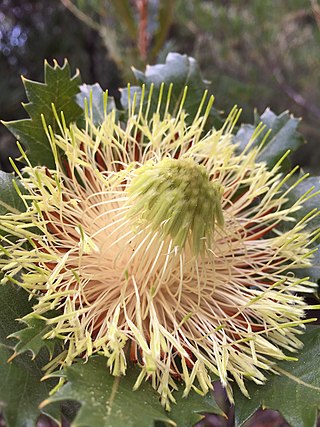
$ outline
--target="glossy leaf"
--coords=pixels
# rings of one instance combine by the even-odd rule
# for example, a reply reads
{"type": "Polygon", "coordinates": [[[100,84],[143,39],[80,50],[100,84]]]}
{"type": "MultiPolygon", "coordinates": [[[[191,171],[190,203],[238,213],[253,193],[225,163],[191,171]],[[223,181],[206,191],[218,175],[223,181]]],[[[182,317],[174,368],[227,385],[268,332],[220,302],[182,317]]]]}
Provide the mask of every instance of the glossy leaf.
{"type": "MultiPolygon", "coordinates": [[[[8,359],[12,357],[15,340],[7,336],[14,333],[21,329],[21,323],[16,320],[26,315],[31,311],[32,305],[29,300],[27,292],[10,284],[0,285],[0,395],[0,409],[6,422],[6,427],[34,427],[35,422],[42,412],[38,408],[40,402],[47,397],[49,392],[55,384],[56,380],[45,381],[41,381],[43,374],[42,367],[48,363],[48,356],[42,351],[35,360],[31,360],[30,356],[25,354],[14,357],[12,361],[8,363],[8,359]]],[[[51,414],[57,419],[59,419],[59,408],[57,405],[52,408],[51,414]]]]}
{"type": "MultiPolygon", "coordinates": [[[[29,356],[25,354],[16,357],[9,363],[6,361],[12,356],[12,351],[4,345],[0,344],[0,408],[7,427],[34,427],[37,419],[42,413],[39,408],[40,402],[47,397],[56,382],[55,380],[45,381],[41,381],[43,374],[41,368],[47,361],[41,357],[35,360],[31,360],[29,356]]],[[[55,418],[59,418],[59,407],[57,406],[51,412],[55,414],[55,418]]]]}
{"type": "Polygon", "coordinates": [[[304,347],[297,356],[299,358],[299,362],[282,362],[277,364],[281,370],[280,375],[269,375],[267,383],[261,386],[258,386],[251,382],[246,383],[251,399],[244,397],[239,390],[235,390],[235,407],[236,425],[241,426],[245,421],[251,417],[260,406],[264,409],[268,408],[278,410],[292,427],[316,427],[318,410],[320,407],[320,366],[319,362],[320,352],[320,327],[309,327],[301,339],[304,343],[304,347]]]}
{"type": "Polygon", "coordinates": [[[144,382],[136,391],[131,390],[139,374],[139,369],[135,367],[129,367],[125,376],[116,378],[109,373],[106,363],[106,358],[95,356],[86,363],[79,362],[65,369],[64,374],[68,382],[55,394],[44,403],[49,404],[56,402],[60,402],[73,400],[81,403],[81,407],[74,421],[74,425],[78,427],[84,426],[89,427],[101,426],[110,427],[129,426],[153,427],[156,421],[163,425],[169,425],[183,427],[191,427],[203,418],[203,414],[208,413],[223,414],[209,393],[205,398],[193,392],[186,398],[182,398],[182,390],[174,393],[177,403],[172,405],[170,413],[164,411],[159,401],[159,396],[148,381],[144,382]]]}
{"type": "Polygon", "coordinates": [[[13,345],[16,343],[13,339],[9,339],[8,336],[18,331],[21,327],[21,323],[16,319],[20,319],[32,311],[32,305],[28,298],[29,296],[27,292],[10,284],[3,285],[0,285],[0,344],[13,345]]]}
{"type": "Polygon", "coordinates": [[[56,393],[48,399],[45,403],[61,402],[67,400],[74,400],[81,403],[81,407],[74,421],[74,425],[78,427],[118,427],[122,426],[135,427],[153,427],[155,420],[158,420],[174,424],[165,412],[160,404],[158,395],[148,382],[143,383],[136,392],[131,390],[137,378],[139,371],[133,368],[128,370],[127,375],[122,377],[114,377],[109,373],[105,357],[93,357],[86,363],[78,362],[66,368],[64,373],[68,382],[56,393]]]}
{"type": "Polygon", "coordinates": [[[20,354],[29,351],[32,353],[33,358],[37,356],[42,348],[46,348],[48,352],[50,357],[52,357],[54,350],[60,343],[57,339],[44,339],[45,335],[49,333],[52,329],[52,325],[48,325],[44,319],[40,319],[31,315],[24,319],[23,318],[23,323],[28,326],[24,327],[26,328],[21,329],[10,335],[10,338],[18,339],[18,343],[15,345],[14,349],[16,354],[20,354]]]}
{"type": "Polygon", "coordinates": [[[48,138],[44,129],[41,116],[43,115],[48,126],[51,126],[54,133],[59,133],[59,127],[55,118],[54,107],[59,117],[62,111],[67,125],[76,120],[82,115],[82,110],[77,104],[74,99],[75,95],[79,92],[80,77],[78,71],[72,78],[67,60],[61,68],[55,60],[54,67],[45,62],[45,82],[41,83],[22,78],[25,88],[29,103],[23,105],[30,118],[7,122],[4,123],[8,128],[23,145],[27,152],[29,160],[33,165],[45,165],[49,167],[54,167],[54,161],[48,138]]]}
{"type": "MultiPolygon", "coordinates": [[[[20,354],[26,351],[31,351],[33,358],[37,356],[42,348],[46,348],[50,357],[53,355],[53,352],[60,342],[60,340],[55,339],[51,340],[42,338],[51,330],[52,326],[47,325],[45,321],[35,317],[31,314],[33,301],[29,299],[29,294],[22,289],[10,284],[0,285],[0,343],[9,346],[14,347],[15,354],[20,354]],[[29,315],[26,320],[20,321],[25,315],[29,315]],[[23,324],[27,325],[26,328],[23,324]],[[16,342],[17,338],[19,342],[16,342]]],[[[45,315],[50,318],[50,312],[45,315]]]]}
{"type": "Polygon", "coordinates": [[[202,396],[193,391],[189,395],[186,399],[182,397],[182,391],[179,391],[174,394],[176,400],[176,404],[172,406],[170,413],[170,418],[176,423],[177,427],[190,427],[201,421],[206,413],[213,413],[219,415],[224,415],[222,410],[217,404],[214,398],[210,392],[206,396],[202,396]]]}

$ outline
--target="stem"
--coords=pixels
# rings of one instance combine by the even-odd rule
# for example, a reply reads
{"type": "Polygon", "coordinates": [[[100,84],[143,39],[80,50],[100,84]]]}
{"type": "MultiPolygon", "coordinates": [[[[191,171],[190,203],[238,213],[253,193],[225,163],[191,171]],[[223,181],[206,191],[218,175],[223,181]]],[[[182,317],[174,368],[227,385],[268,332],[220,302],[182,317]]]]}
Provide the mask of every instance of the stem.
{"type": "Polygon", "coordinates": [[[138,47],[140,55],[143,61],[146,61],[147,57],[148,49],[149,36],[148,31],[148,0],[136,0],[136,6],[138,10],[139,14],[139,20],[138,43],[138,47]]]}

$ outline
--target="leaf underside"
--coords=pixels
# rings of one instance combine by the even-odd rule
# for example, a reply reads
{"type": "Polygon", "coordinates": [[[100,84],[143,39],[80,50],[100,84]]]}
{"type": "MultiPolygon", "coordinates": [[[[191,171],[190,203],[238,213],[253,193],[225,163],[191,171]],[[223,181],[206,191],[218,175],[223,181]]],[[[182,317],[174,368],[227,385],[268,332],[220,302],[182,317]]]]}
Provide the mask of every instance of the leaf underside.
{"type": "MultiPolygon", "coordinates": [[[[144,110],[148,109],[149,113],[148,118],[157,111],[162,115],[166,108],[167,96],[171,83],[172,89],[168,111],[173,116],[178,113],[184,93],[185,87],[188,87],[183,109],[188,113],[187,121],[190,125],[195,117],[207,86],[201,75],[200,69],[197,62],[194,58],[176,53],[169,53],[164,64],[151,65],[147,66],[145,72],[133,69],[133,71],[139,86],[134,86],[129,89],[120,89],[121,95],[121,103],[124,109],[128,110],[132,104],[135,95],[137,98],[136,109],[138,110],[142,92],[141,86],[145,85],[144,102],[143,100],[144,110]],[[158,110],[158,98],[162,84],[164,84],[161,105],[158,110]],[[152,89],[152,99],[148,103],[148,97],[152,89]]],[[[208,127],[215,122],[220,124],[218,112],[212,108],[208,120],[208,127]]]]}
{"type": "Polygon", "coordinates": [[[106,94],[98,83],[93,84],[95,85],[90,85],[84,84],[80,86],[80,92],[76,96],[76,101],[81,108],[85,111],[87,110],[94,124],[94,125],[98,126],[102,124],[105,119],[106,114],[110,113],[112,110],[116,110],[116,107],[114,99],[106,94]]]}
{"type": "MultiPolygon", "coordinates": [[[[234,141],[238,146],[239,151],[243,151],[250,141],[251,148],[259,146],[263,143],[263,145],[258,156],[257,161],[261,162],[265,162],[270,169],[277,163],[288,150],[295,151],[303,142],[303,138],[297,130],[300,120],[294,117],[286,111],[277,116],[268,107],[261,116],[255,114],[255,125],[246,124],[242,124],[234,138],[234,141]],[[251,140],[256,128],[260,123],[264,124],[264,127],[259,135],[255,139],[251,144],[251,140]]],[[[290,170],[290,163],[286,160],[282,165],[282,170],[290,170]]]]}

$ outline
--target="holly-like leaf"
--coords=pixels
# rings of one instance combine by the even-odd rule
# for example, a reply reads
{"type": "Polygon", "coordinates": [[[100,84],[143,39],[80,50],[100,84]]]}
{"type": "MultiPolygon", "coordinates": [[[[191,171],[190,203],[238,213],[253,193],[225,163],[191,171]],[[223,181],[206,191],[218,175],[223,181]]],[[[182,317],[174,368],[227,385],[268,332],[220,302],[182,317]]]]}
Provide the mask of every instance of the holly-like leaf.
{"type": "MultiPolygon", "coordinates": [[[[297,201],[307,195],[308,197],[303,203],[300,209],[292,214],[297,221],[299,221],[312,211],[318,210],[320,205],[320,194],[316,194],[320,191],[320,177],[316,176],[317,177],[310,177],[306,178],[288,192],[288,206],[292,205],[297,201]]],[[[307,222],[307,229],[310,233],[315,230],[319,229],[320,223],[319,215],[307,222]]]]}
{"type": "MultiPolygon", "coordinates": [[[[12,354],[12,350],[0,343],[0,411],[4,418],[7,427],[34,427],[37,419],[42,413],[39,409],[39,405],[48,395],[51,389],[55,386],[56,380],[42,381],[43,373],[41,369],[46,362],[41,356],[35,360],[31,360],[29,356],[25,354],[15,357],[11,363],[7,362],[12,354]]],[[[51,413],[55,413],[55,418],[59,418],[59,407],[55,406],[51,413]]]]}
{"type": "Polygon", "coordinates": [[[7,122],[4,123],[7,127],[23,145],[27,152],[29,160],[33,165],[45,165],[49,167],[54,167],[54,161],[48,138],[44,129],[41,116],[43,115],[47,125],[52,127],[54,133],[59,133],[59,127],[55,118],[54,107],[59,117],[62,111],[65,118],[66,124],[76,121],[82,114],[82,110],[77,104],[74,98],[79,91],[80,77],[78,71],[72,78],[68,62],[66,60],[61,68],[55,60],[53,67],[45,61],[45,82],[41,83],[22,78],[25,88],[29,103],[23,105],[30,118],[7,122]]]}
{"type": "Polygon", "coordinates": [[[109,373],[105,357],[94,356],[86,363],[78,362],[65,369],[62,375],[69,381],[56,393],[42,404],[49,405],[47,412],[50,412],[50,404],[60,402],[73,400],[80,403],[81,407],[74,421],[74,425],[78,427],[84,426],[89,427],[94,427],[98,425],[102,427],[115,427],[126,426],[153,427],[155,423],[167,426],[190,427],[202,419],[205,413],[223,414],[210,393],[204,397],[193,392],[186,398],[182,398],[182,390],[174,393],[177,403],[172,405],[170,413],[165,412],[159,401],[159,396],[147,380],[134,392],[133,387],[139,373],[139,369],[135,367],[129,367],[125,376],[115,377],[109,373]]]}
{"type": "Polygon", "coordinates": [[[17,188],[22,193],[25,191],[20,183],[14,176],[12,173],[7,173],[0,170],[0,190],[1,188],[0,197],[0,215],[4,215],[8,213],[8,212],[17,213],[25,211],[25,206],[22,200],[17,191],[17,188]]]}
{"type": "MultiPolygon", "coordinates": [[[[314,233],[314,240],[309,243],[314,251],[311,261],[312,262],[312,266],[306,268],[294,270],[300,278],[309,277],[312,281],[317,282],[320,278],[320,238],[316,236],[320,231],[320,217],[319,213],[320,199],[320,177],[311,177],[305,178],[296,185],[295,185],[300,178],[304,176],[300,174],[302,176],[294,176],[283,186],[282,190],[286,192],[287,204],[284,206],[288,208],[300,200],[304,202],[300,204],[300,209],[289,214],[298,222],[313,212],[315,216],[310,217],[305,224],[305,230],[311,237],[314,233]]],[[[285,221],[280,224],[281,231],[286,231],[292,229],[292,222],[285,221]]]]}
{"type": "Polygon", "coordinates": [[[213,413],[219,415],[225,415],[221,409],[217,404],[214,398],[210,392],[204,397],[200,395],[195,392],[191,392],[187,398],[182,397],[183,392],[180,390],[174,394],[176,400],[176,404],[172,406],[170,413],[170,418],[176,423],[177,427],[191,427],[203,419],[206,413],[213,413]]]}
{"type": "MultiPolygon", "coordinates": [[[[265,162],[268,166],[271,169],[277,162],[288,150],[295,151],[303,142],[303,138],[300,133],[297,132],[297,127],[299,123],[299,119],[295,118],[287,112],[284,112],[277,116],[268,107],[261,116],[255,114],[255,121],[254,125],[246,124],[242,125],[235,136],[234,141],[238,146],[239,151],[243,151],[244,149],[251,140],[254,134],[256,128],[261,122],[266,126],[255,139],[251,147],[259,146],[264,143],[263,147],[260,152],[257,160],[261,162],[265,162]]],[[[287,168],[289,167],[288,163],[282,165],[287,168]]]]}
{"type": "MultiPolygon", "coordinates": [[[[14,347],[14,351],[16,355],[20,354],[26,351],[31,351],[33,358],[37,356],[42,348],[46,348],[50,357],[52,357],[55,348],[57,348],[61,340],[53,339],[44,339],[43,337],[51,330],[52,326],[46,324],[45,320],[34,317],[32,313],[32,303],[34,302],[29,300],[29,294],[22,289],[10,284],[0,285],[0,343],[9,346],[14,347]],[[29,316],[22,322],[28,326],[26,327],[23,326],[21,320],[25,315],[29,316]],[[18,338],[18,343],[15,342],[18,338]]],[[[47,312],[45,316],[50,317],[51,312],[47,312]]]]}
{"type": "Polygon", "coordinates": [[[297,273],[299,273],[299,277],[303,278],[305,277],[309,277],[311,281],[320,284],[320,245],[315,246],[315,252],[313,253],[312,262],[312,266],[303,269],[299,269],[297,273]]]}
{"type": "Polygon", "coordinates": [[[278,364],[280,375],[275,375],[269,376],[266,385],[258,386],[251,382],[247,386],[251,399],[244,397],[239,390],[235,390],[235,413],[237,426],[241,426],[245,421],[251,417],[260,406],[264,409],[268,408],[278,410],[292,427],[316,427],[318,409],[320,409],[320,366],[319,362],[320,352],[320,328],[308,326],[306,333],[300,338],[304,343],[304,347],[298,355],[299,362],[282,362],[278,364]]]}
{"type": "Polygon", "coordinates": [[[143,383],[138,390],[133,391],[132,388],[137,378],[139,371],[134,368],[129,368],[126,375],[121,377],[115,377],[110,374],[106,365],[106,360],[104,357],[94,356],[87,363],[79,362],[65,369],[64,375],[68,382],[56,393],[43,403],[46,404],[68,400],[74,400],[81,403],[81,407],[74,421],[74,425],[78,427],[119,427],[123,426],[132,427],[153,427],[155,419],[161,421],[174,425],[176,425],[165,412],[159,402],[159,396],[148,382],[143,383]]]}
{"type": "Polygon", "coordinates": [[[42,348],[46,348],[51,358],[53,354],[55,349],[59,345],[59,341],[56,339],[44,339],[45,335],[49,333],[52,329],[52,325],[48,325],[44,319],[40,319],[32,315],[31,315],[21,321],[28,326],[24,328],[19,330],[12,334],[11,334],[9,338],[16,338],[19,342],[15,345],[14,349],[16,355],[29,351],[32,353],[33,358],[36,357],[42,348]]]}
{"type": "MultiPolygon", "coordinates": [[[[177,114],[184,95],[185,88],[188,87],[187,93],[184,104],[184,109],[188,114],[187,120],[191,123],[195,116],[206,89],[206,83],[203,79],[198,64],[194,58],[176,53],[168,53],[165,64],[148,65],[145,72],[133,69],[134,74],[139,85],[129,89],[121,89],[121,104],[126,111],[132,102],[135,95],[137,98],[137,103],[136,107],[138,110],[142,92],[141,86],[145,85],[144,106],[148,106],[149,116],[156,112],[158,107],[158,98],[162,84],[163,86],[162,102],[159,111],[161,115],[165,110],[168,91],[172,83],[172,89],[168,111],[173,115],[177,114]],[[152,86],[152,99],[148,103],[148,97],[152,86]]],[[[213,108],[211,114],[213,119],[219,115],[213,108]]]]}
{"type": "Polygon", "coordinates": [[[22,289],[10,284],[0,285],[0,343],[6,345],[14,345],[15,343],[13,339],[9,339],[8,336],[16,332],[21,329],[21,325],[16,319],[20,319],[32,311],[32,305],[28,298],[28,293],[22,289]]]}
{"type": "MultiPolygon", "coordinates": [[[[27,292],[10,284],[0,285],[0,385],[0,410],[5,420],[7,427],[33,427],[37,418],[40,416],[41,412],[38,407],[39,403],[48,396],[49,392],[56,382],[52,380],[43,382],[41,379],[43,375],[41,368],[48,363],[48,356],[42,351],[35,360],[31,360],[30,356],[26,354],[17,356],[9,363],[8,359],[12,357],[13,351],[14,340],[7,336],[16,332],[21,328],[21,324],[16,320],[28,314],[32,309],[32,304],[29,300],[27,292]]],[[[59,418],[59,408],[56,406],[52,408],[51,414],[57,419],[59,418]]]]}
{"type": "Polygon", "coordinates": [[[88,107],[89,114],[92,118],[94,124],[98,126],[102,124],[105,118],[105,115],[116,108],[116,106],[113,97],[108,96],[106,92],[102,90],[101,86],[97,82],[96,84],[90,85],[84,84],[80,86],[80,92],[76,96],[76,100],[79,106],[84,110],[88,107]]]}

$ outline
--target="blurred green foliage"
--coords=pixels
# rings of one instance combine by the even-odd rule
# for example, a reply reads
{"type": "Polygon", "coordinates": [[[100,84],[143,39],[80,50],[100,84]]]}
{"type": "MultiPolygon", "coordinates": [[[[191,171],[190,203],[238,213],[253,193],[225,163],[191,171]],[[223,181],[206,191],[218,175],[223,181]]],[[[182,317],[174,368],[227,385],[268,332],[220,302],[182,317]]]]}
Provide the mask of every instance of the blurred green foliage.
{"type": "MultiPolygon", "coordinates": [[[[320,110],[320,55],[320,7],[316,0],[246,0],[132,0],[20,0],[2,0],[0,6],[0,118],[7,120],[23,117],[23,110],[18,106],[23,97],[23,87],[19,80],[21,74],[36,80],[42,80],[43,59],[56,59],[61,63],[66,56],[73,68],[80,68],[83,81],[90,84],[98,82],[116,96],[118,86],[135,81],[130,66],[142,69],[148,64],[164,60],[168,51],[175,50],[195,57],[200,64],[204,78],[210,81],[210,89],[216,98],[216,107],[227,112],[236,103],[244,110],[242,120],[252,122],[254,106],[261,113],[268,105],[278,114],[287,109],[303,119],[301,130],[310,143],[308,151],[304,148],[298,152],[299,163],[310,169],[319,170],[320,151],[318,147],[320,110]]],[[[9,138],[7,131],[1,129],[0,144],[9,138]]]]}
{"type": "Polygon", "coordinates": [[[319,135],[318,124],[320,117],[320,58],[319,54],[320,44],[320,8],[315,1],[304,0],[224,1],[220,2],[200,0],[187,1],[179,0],[177,5],[176,24],[179,29],[179,48],[196,57],[205,75],[211,82],[211,88],[216,97],[218,105],[228,110],[236,103],[244,109],[242,120],[252,121],[252,110],[255,106],[260,113],[269,105],[277,114],[288,109],[297,116],[303,118],[301,130],[311,144],[308,150],[300,150],[297,155],[299,162],[311,168],[319,168],[320,152],[318,145],[319,135]]]}

